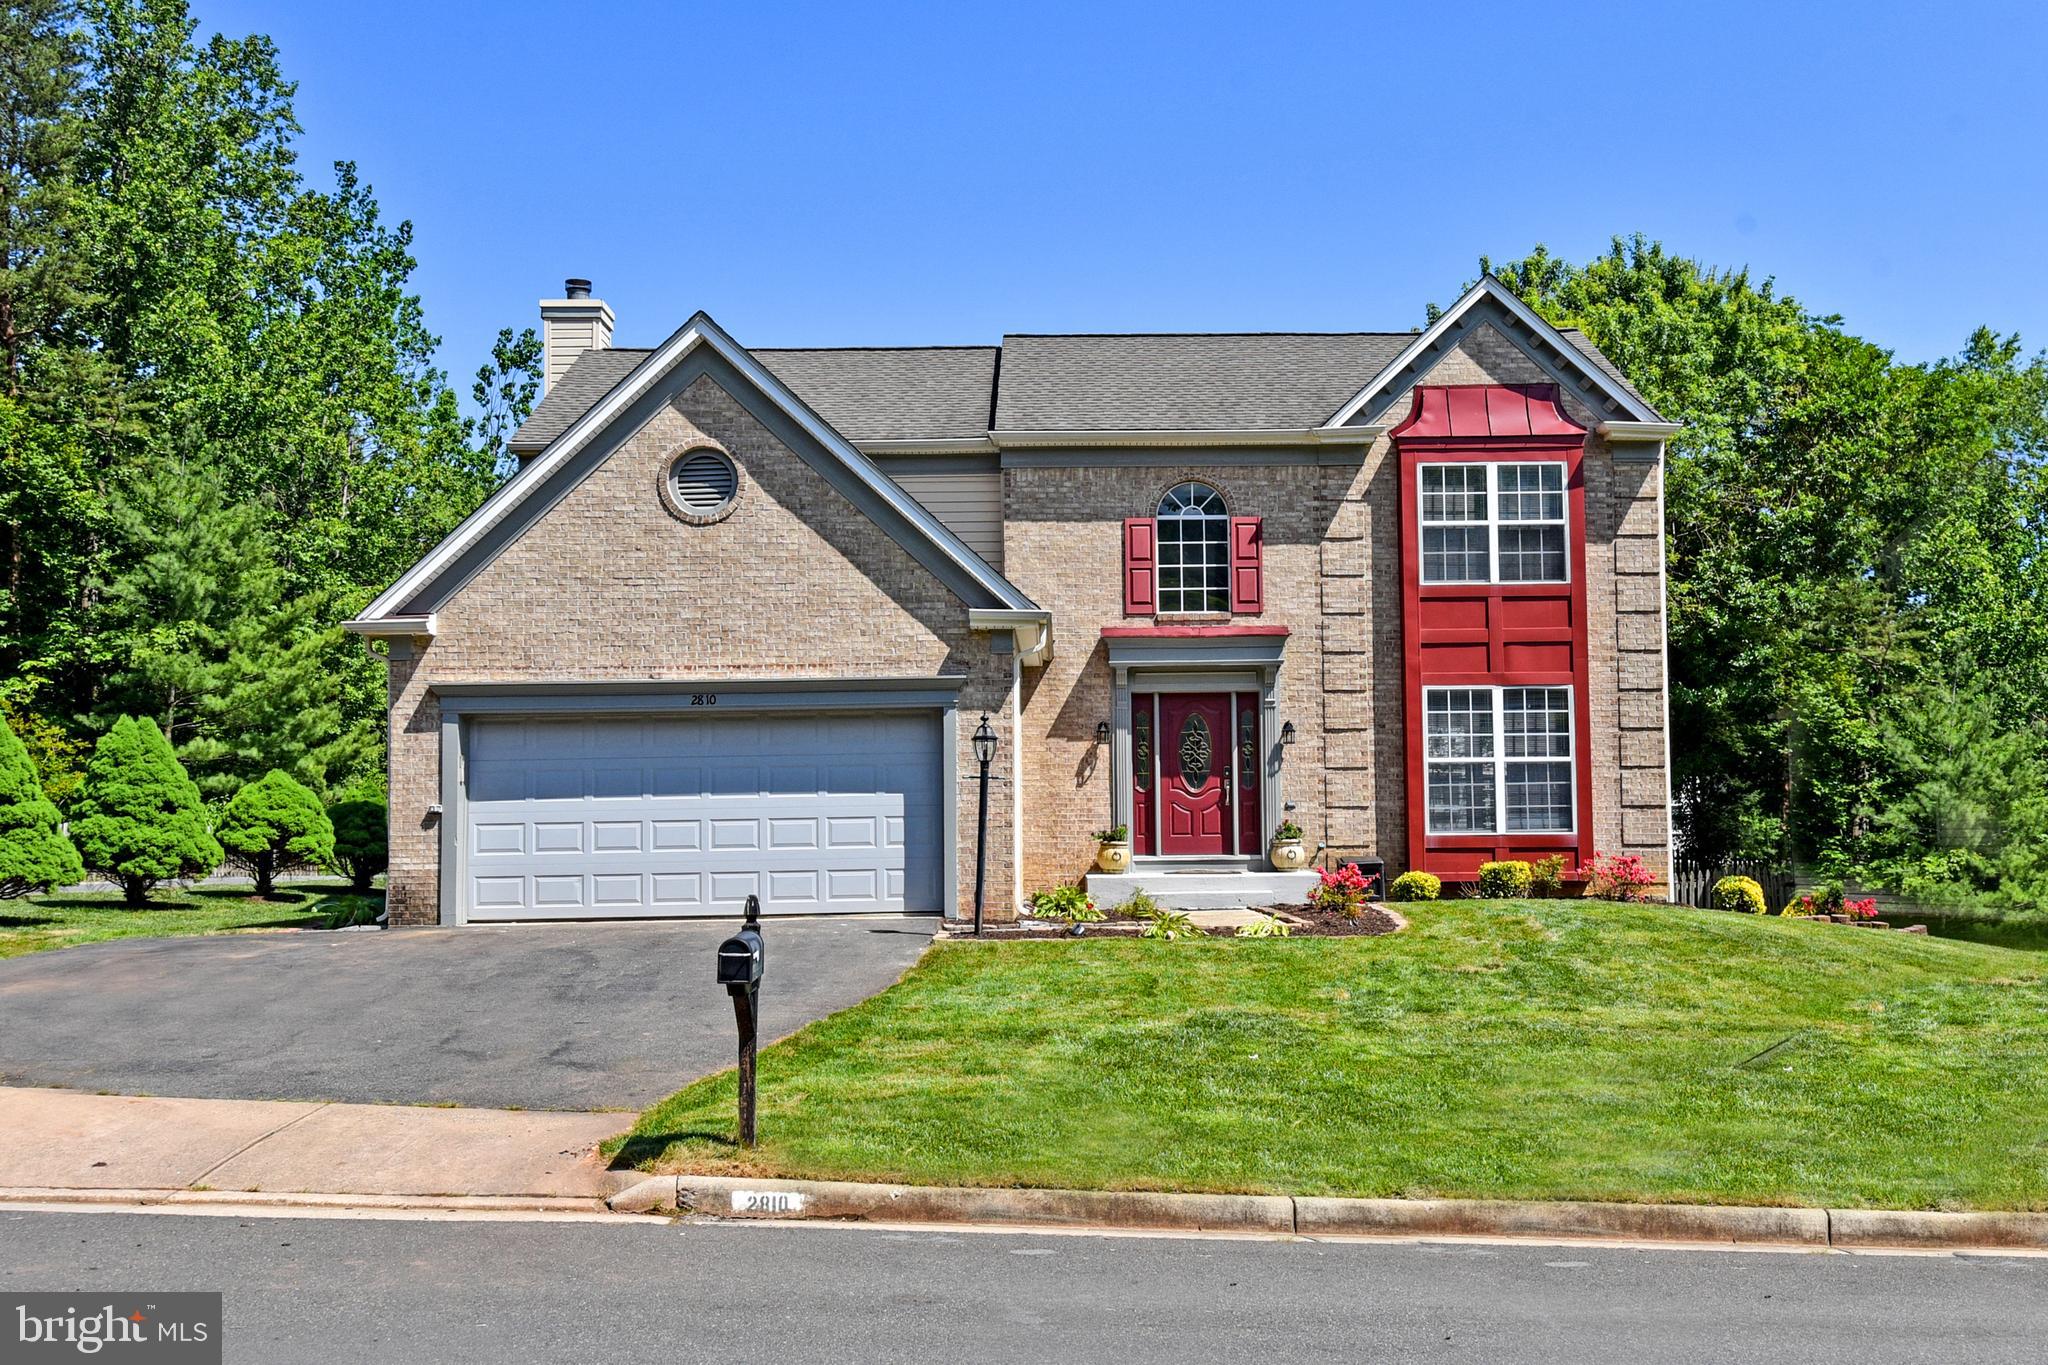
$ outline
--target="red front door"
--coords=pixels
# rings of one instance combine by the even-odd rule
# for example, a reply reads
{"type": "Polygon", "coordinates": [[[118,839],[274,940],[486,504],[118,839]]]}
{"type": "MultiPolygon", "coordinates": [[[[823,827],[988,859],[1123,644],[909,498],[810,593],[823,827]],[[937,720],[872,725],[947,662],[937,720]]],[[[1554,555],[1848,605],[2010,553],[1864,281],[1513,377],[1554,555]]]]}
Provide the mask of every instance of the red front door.
{"type": "Polygon", "coordinates": [[[1232,806],[1230,788],[1234,735],[1231,719],[1231,698],[1226,694],[1163,693],[1159,697],[1159,805],[1160,853],[1166,855],[1220,855],[1232,852],[1232,806]]]}

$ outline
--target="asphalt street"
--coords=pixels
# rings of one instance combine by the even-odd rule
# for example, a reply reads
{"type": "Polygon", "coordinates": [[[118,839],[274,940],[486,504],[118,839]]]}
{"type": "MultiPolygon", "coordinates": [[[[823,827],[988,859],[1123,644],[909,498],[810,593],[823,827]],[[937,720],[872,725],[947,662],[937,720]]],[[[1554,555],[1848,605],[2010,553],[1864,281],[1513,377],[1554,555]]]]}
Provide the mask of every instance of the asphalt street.
{"type": "Polygon", "coordinates": [[[270,1364],[376,1362],[974,1362],[1115,1361],[1119,1365],[1177,1365],[1206,1360],[1550,1362],[2038,1362],[2048,1355],[2048,1258],[1632,1249],[1589,1245],[1345,1243],[920,1231],[818,1226],[376,1221],[0,1211],[0,1290],[223,1290],[226,1360],[270,1364]]]}

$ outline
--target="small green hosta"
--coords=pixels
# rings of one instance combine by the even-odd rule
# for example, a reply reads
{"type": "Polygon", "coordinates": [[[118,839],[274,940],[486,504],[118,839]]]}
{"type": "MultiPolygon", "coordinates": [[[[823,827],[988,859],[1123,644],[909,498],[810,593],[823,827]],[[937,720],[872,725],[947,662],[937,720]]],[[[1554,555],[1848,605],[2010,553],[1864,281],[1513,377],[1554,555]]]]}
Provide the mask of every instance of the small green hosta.
{"type": "Polygon", "coordinates": [[[1291,936],[1292,926],[1275,916],[1265,915],[1258,920],[1238,927],[1234,935],[1239,938],[1270,938],[1291,936]]]}
{"type": "Polygon", "coordinates": [[[1202,932],[1185,913],[1165,908],[1158,908],[1151,912],[1141,933],[1144,938],[1168,941],[1205,936],[1202,932]]]}
{"type": "Polygon", "coordinates": [[[1099,922],[1105,917],[1082,887],[1074,883],[1066,883],[1035,894],[1031,899],[1032,914],[1039,919],[1078,923],[1099,922]]]}

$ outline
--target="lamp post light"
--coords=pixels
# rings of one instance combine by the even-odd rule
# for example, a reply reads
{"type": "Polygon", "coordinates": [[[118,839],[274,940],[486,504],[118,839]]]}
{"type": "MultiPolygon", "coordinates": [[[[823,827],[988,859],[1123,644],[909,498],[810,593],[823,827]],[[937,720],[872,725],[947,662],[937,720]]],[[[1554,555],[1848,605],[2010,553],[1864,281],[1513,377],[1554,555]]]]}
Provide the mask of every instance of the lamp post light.
{"type": "Polygon", "coordinates": [[[988,715],[984,712],[971,740],[973,751],[979,765],[979,799],[976,870],[974,892],[974,933],[978,938],[982,933],[985,877],[988,809],[989,769],[997,747],[997,737],[990,725],[988,715]]]}

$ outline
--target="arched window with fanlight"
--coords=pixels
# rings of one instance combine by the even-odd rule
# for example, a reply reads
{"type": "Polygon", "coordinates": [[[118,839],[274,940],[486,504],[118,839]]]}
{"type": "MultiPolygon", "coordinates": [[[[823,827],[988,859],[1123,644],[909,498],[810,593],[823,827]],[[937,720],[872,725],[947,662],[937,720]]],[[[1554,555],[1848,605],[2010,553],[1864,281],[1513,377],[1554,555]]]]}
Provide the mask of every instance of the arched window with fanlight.
{"type": "Polygon", "coordinates": [[[1202,483],[1188,482],[1170,487],[1158,505],[1158,611],[1162,614],[1227,613],[1230,609],[1230,522],[1223,500],[1216,490],[1202,483]]]}
{"type": "Polygon", "coordinates": [[[1124,613],[1135,616],[1258,614],[1263,610],[1262,557],[1262,518],[1230,515],[1220,492],[1205,482],[1189,479],[1168,487],[1151,516],[1127,518],[1124,525],[1124,613]]]}

